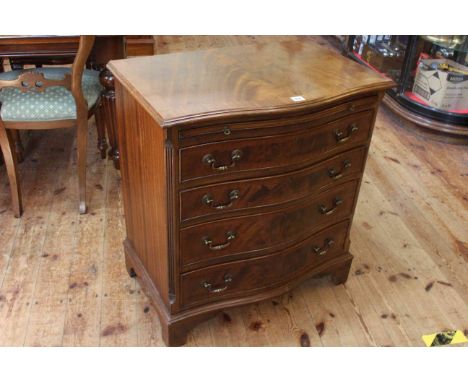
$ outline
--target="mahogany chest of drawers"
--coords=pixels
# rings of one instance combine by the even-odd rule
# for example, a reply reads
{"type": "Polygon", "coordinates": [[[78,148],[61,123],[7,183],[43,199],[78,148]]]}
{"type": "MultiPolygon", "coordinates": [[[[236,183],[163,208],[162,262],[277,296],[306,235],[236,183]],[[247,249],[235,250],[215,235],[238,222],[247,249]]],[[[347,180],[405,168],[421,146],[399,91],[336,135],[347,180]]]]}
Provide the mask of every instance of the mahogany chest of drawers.
{"type": "Polygon", "coordinates": [[[137,276],[159,312],[165,343],[179,346],[185,342],[187,332],[195,325],[224,309],[265,299],[284,293],[304,279],[329,273],[337,284],[346,281],[351,263],[349,234],[379,101],[392,82],[329,50],[305,43],[273,44],[214,49],[113,61],[108,65],[116,78],[116,97],[118,136],[121,153],[122,187],[127,237],[124,243],[127,267],[131,276],[137,276]]]}

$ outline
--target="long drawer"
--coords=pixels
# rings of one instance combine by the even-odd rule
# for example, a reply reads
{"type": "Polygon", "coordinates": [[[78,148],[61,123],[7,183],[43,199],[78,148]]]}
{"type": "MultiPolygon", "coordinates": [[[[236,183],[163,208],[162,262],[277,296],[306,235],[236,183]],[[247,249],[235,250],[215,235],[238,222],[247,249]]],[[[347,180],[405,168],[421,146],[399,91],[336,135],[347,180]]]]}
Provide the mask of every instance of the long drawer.
{"type": "Polygon", "coordinates": [[[182,223],[203,217],[216,217],[223,213],[267,206],[297,200],[320,190],[337,182],[356,175],[362,173],[367,147],[360,147],[344,153],[323,162],[297,171],[276,176],[227,182],[185,190],[180,193],[180,219],[182,223]]]}
{"type": "Polygon", "coordinates": [[[195,127],[190,126],[180,129],[178,135],[180,146],[184,147],[242,138],[250,138],[258,136],[264,136],[266,131],[274,130],[276,133],[289,132],[303,125],[313,128],[356,113],[375,108],[378,98],[377,96],[369,96],[350,101],[318,111],[301,115],[291,116],[266,120],[258,120],[243,122],[216,124],[207,126],[195,127]]]}
{"type": "Polygon", "coordinates": [[[181,229],[180,234],[180,243],[181,263],[183,270],[191,269],[209,264],[235,259],[245,255],[254,256],[287,246],[327,226],[349,217],[352,212],[358,184],[358,180],[345,183],[317,196],[306,198],[286,207],[258,215],[251,215],[220,220],[215,222],[205,223],[181,229]]]}
{"type": "MultiPolygon", "coordinates": [[[[277,168],[290,168],[312,164],[327,155],[344,151],[364,143],[369,139],[374,112],[370,110],[350,115],[319,127],[309,128],[305,127],[301,130],[293,133],[212,143],[180,149],[180,181],[184,182],[201,178],[214,178],[227,175],[233,178],[245,175],[250,171],[267,170],[277,168]]],[[[256,176],[262,175],[257,172],[256,176]]]]}
{"type": "Polygon", "coordinates": [[[181,275],[181,298],[183,306],[190,306],[224,299],[255,292],[265,288],[270,288],[289,281],[323,262],[340,255],[344,254],[349,221],[345,221],[329,227],[296,245],[276,254],[242,261],[235,261],[230,263],[217,265],[186,273],[181,275]]]}

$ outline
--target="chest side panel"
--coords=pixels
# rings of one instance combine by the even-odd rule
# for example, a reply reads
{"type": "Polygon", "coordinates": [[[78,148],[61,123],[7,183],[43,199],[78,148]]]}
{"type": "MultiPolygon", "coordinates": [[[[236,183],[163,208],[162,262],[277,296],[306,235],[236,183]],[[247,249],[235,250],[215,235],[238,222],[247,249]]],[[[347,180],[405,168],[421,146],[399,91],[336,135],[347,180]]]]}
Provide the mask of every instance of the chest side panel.
{"type": "Polygon", "coordinates": [[[156,287],[165,304],[169,306],[169,264],[168,233],[169,229],[168,218],[168,197],[167,192],[168,176],[165,139],[166,133],[128,91],[117,82],[116,87],[116,110],[120,152],[121,156],[122,188],[127,237],[127,244],[132,246],[156,287]]]}

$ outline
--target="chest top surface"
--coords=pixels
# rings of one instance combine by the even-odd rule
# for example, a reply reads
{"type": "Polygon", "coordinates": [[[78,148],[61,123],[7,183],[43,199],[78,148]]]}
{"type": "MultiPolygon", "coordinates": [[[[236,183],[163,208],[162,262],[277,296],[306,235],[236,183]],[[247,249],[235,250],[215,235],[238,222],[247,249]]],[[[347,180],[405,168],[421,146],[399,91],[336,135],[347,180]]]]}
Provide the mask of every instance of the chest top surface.
{"type": "Polygon", "coordinates": [[[132,93],[161,126],[168,126],[182,122],[201,120],[211,120],[228,115],[264,114],[292,110],[334,102],[360,93],[384,90],[392,86],[392,81],[342,56],[338,53],[311,42],[288,42],[282,43],[256,44],[125,59],[111,61],[107,66],[127,90],[132,93]]]}

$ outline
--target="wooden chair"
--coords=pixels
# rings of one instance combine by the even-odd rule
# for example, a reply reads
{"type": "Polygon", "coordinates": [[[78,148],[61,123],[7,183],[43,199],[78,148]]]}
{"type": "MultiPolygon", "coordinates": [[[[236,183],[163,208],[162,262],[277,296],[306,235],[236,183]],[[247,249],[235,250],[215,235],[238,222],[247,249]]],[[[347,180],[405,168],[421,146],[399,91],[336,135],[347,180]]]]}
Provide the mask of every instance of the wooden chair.
{"type": "Polygon", "coordinates": [[[99,82],[99,72],[85,69],[85,65],[95,40],[95,36],[81,36],[78,51],[71,68],[56,67],[20,70],[16,70],[0,73],[0,147],[3,153],[9,180],[14,213],[16,217],[20,217],[23,210],[16,158],[12,136],[12,130],[33,130],[77,127],[77,150],[78,168],[79,210],[81,214],[86,213],[86,159],[88,124],[88,120],[93,114],[99,102],[102,87],[99,82]]]}

